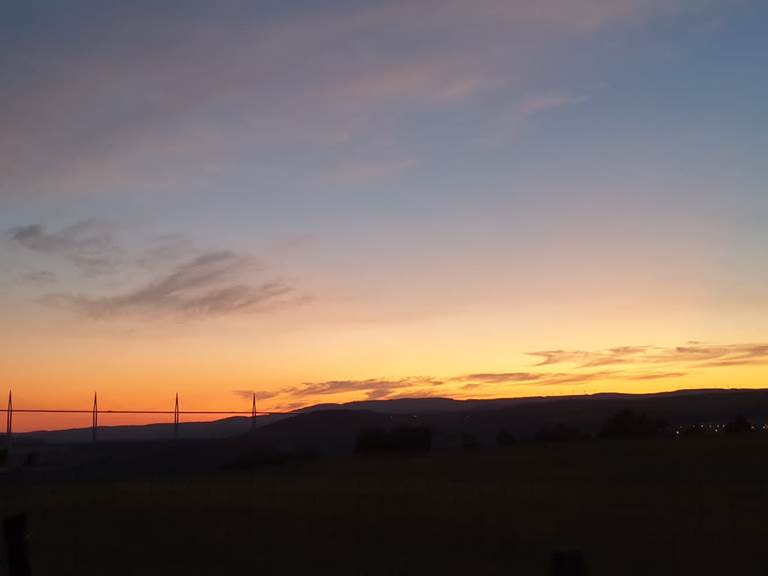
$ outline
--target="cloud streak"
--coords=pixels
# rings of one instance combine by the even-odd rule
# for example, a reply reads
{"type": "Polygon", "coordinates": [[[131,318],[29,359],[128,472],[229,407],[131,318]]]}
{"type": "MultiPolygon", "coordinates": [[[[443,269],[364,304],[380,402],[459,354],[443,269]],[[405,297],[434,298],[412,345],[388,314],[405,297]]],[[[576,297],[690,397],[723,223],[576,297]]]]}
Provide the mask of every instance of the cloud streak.
{"type": "MultiPolygon", "coordinates": [[[[231,314],[262,312],[297,303],[305,299],[297,295],[293,284],[276,277],[255,281],[254,274],[265,275],[265,270],[249,256],[229,250],[198,251],[185,237],[166,234],[131,249],[118,243],[114,225],[88,219],[52,232],[38,224],[15,227],[8,232],[9,238],[17,247],[73,267],[83,278],[110,274],[109,283],[102,283],[103,290],[110,286],[111,292],[97,294],[72,290],[46,294],[41,298],[44,302],[74,311],[87,317],[103,319],[122,317],[175,317],[198,318],[231,314]],[[114,286],[125,277],[142,279],[133,281],[134,288],[115,292],[114,286]]],[[[57,275],[49,270],[40,270],[20,276],[26,284],[46,285],[56,281],[57,275]]],[[[96,283],[92,291],[99,290],[96,283]]]]}
{"type": "Polygon", "coordinates": [[[508,373],[482,373],[470,374],[458,377],[456,380],[463,381],[467,381],[481,383],[488,383],[493,384],[515,382],[529,382],[539,380],[543,375],[529,372],[510,372],[508,373]]]}
{"type": "Polygon", "coordinates": [[[27,225],[12,229],[9,234],[11,240],[18,246],[30,251],[50,256],[63,258],[85,275],[97,275],[113,272],[122,254],[115,241],[112,227],[106,223],[92,220],[79,222],[59,230],[50,232],[42,225],[27,225]]]}
{"type": "Polygon", "coordinates": [[[719,367],[768,363],[768,344],[746,344],[708,345],[698,342],[691,342],[679,347],[640,346],[620,346],[598,351],[578,350],[548,350],[529,353],[543,359],[535,365],[536,370],[500,372],[477,372],[449,377],[383,378],[313,382],[263,393],[263,399],[280,397],[300,402],[313,397],[360,394],[369,399],[429,396],[463,396],[491,392],[495,395],[503,394],[505,389],[577,386],[599,382],[643,382],[680,379],[691,376],[695,371],[719,367]],[[549,370],[552,365],[563,366],[574,365],[571,369],[549,370]]]}
{"type": "MultiPolygon", "coordinates": [[[[383,3],[324,2],[322,9],[303,2],[283,11],[231,1],[213,6],[171,1],[159,12],[148,3],[103,3],[98,6],[75,7],[49,27],[39,25],[36,10],[24,7],[0,29],[6,72],[0,76],[9,87],[0,96],[0,171],[7,175],[0,186],[0,195],[103,192],[105,182],[121,181],[155,190],[166,183],[167,174],[144,174],[142,168],[210,157],[227,142],[238,142],[221,160],[236,156],[240,138],[250,138],[250,120],[257,121],[269,144],[280,134],[317,131],[315,125],[307,131],[308,119],[325,118],[324,128],[362,119],[368,136],[382,132],[406,112],[430,104],[458,104],[482,92],[524,85],[523,93],[540,88],[527,70],[546,62],[544,55],[554,46],[569,50],[571,37],[588,38],[595,33],[687,5],[687,0],[476,0],[399,0],[383,3]],[[245,120],[220,141],[214,135],[225,120],[216,111],[238,109],[245,120]],[[374,108],[406,105],[370,125],[374,108]],[[46,38],[53,33],[62,49],[52,59],[46,38]],[[195,114],[202,128],[196,133],[185,120],[195,114]],[[140,98],[133,94],[135,85],[142,87],[140,98]],[[40,156],[45,157],[45,169],[41,170],[40,156]]],[[[531,113],[566,104],[569,97],[553,93],[527,101],[523,108],[531,113]]],[[[193,161],[184,163],[188,171],[195,167],[193,161]]]]}
{"type": "MultiPolygon", "coordinates": [[[[531,386],[542,387],[577,386],[599,381],[619,380],[630,381],[673,379],[687,376],[686,372],[651,372],[635,373],[624,371],[602,370],[589,372],[540,372],[477,373],[445,378],[425,377],[393,379],[381,378],[354,380],[336,380],[304,383],[300,386],[283,388],[270,392],[261,392],[259,398],[268,399],[280,397],[293,400],[344,394],[362,394],[368,399],[419,397],[445,395],[449,396],[464,392],[482,393],[483,389],[491,386],[497,394],[499,386],[510,387],[531,386]]],[[[236,394],[250,398],[250,392],[232,391],[236,394]]]]}
{"type": "Polygon", "coordinates": [[[233,390],[232,392],[237,396],[244,399],[250,400],[255,397],[257,401],[267,399],[274,397],[274,393],[266,392],[262,391],[244,390],[233,390]]]}
{"type": "Polygon", "coordinates": [[[388,397],[396,390],[427,386],[441,386],[443,382],[434,378],[408,378],[392,380],[388,379],[340,380],[306,383],[299,387],[286,389],[282,391],[293,397],[319,396],[353,392],[364,392],[369,399],[378,399],[388,397]]]}
{"type": "Polygon", "coordinates": [[[245,271],[254,266],[249,259],[229,251],[217,251],[203,254],[182,263],[163,275],[132,291],[117,295],[100,297],[66,294],[61,294],[50,297],[53,302],[94,318],[108,318],[124,316],[156,316],[201,317],[270,310],[286,305],[293,293],[293,287],[281,281],[274,280],[252,285],[239,280],[245,271]]]}
{"type": "MultiPolygon", "coordinates": [[[[390,379],[335,380],[316,382],[308,382],[298,386],[286,387],[270,392],[260,392],[262,398],[266,399],[278,397],[285,397],[295,399],[300,399],[317,396],[325,396],[349,393],[363,393],[369,399],[381,399],[390,397],[397,391],[419,389],[437,388],[446,383],[442,380],[425,377],[410,377],[412,378],[390,379]]],[[[245,396],[244,391],[233,391],[236,395],[245,396]]],[[[251,393],[247,392],[249,399],[251,393]]]]}
{"type": "Polygon", "coordinates": [[[535,366],[550,366],[564,364],[571,364],[581,368],[591,368],[603,366],[632,364],[645,365],[680,364],[696,367],[709,367],[760,364],[768,362],[768,345],[751,343],[726,345],[709,345],[697,342],[691,342],[683,346],[671,347],[643,346],[625,346],[596,351],[574,350],[545,350],[527,353],[532,356],[542,358],[535,366]]]}
{"type": "Polygon", "coordinates": [[[578,97],[562,94],[543,94],[525,99],[520,105],[519,111],[519,115],[524,118],[550,110],[566,106],[582,103],[586,101],[587,97],[578,97]]]}

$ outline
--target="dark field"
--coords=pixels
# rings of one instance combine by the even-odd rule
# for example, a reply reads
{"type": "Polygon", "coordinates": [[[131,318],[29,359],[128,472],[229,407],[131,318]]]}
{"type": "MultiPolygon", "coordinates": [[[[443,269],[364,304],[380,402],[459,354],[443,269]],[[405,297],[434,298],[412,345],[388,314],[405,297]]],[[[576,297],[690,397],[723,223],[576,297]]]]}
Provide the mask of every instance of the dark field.
{"type": "Polygon", "coordinates": [[[500,449],[484,449],[405,456],[355,457],[318,460],[257,470],[221,473],[216,475],[121,482],[43,484],[35,486],[3,485],[2,513],[28,511],[33,574],[362,574],[550,574],[552,550],[575,547],[582,550],[591,574],[768,574],[768,529],[768,433],[743,436],[589,442],[557,445],[526,444],[500,449]]]}

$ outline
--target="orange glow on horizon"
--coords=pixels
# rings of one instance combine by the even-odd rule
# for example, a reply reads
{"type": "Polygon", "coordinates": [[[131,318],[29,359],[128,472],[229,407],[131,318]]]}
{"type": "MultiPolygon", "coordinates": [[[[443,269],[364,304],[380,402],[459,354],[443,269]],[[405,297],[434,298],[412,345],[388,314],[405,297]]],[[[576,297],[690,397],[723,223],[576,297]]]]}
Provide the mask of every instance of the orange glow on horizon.
{"type": "MultiPolygon", "coordinates": [[[[597,377],[593,380],[544,386],[492,384],[467,388],[459,383],[451,383],[451,378],[437,379],[441,384],[424,384],[417,380],[411,385],[407,382],[380,399],[389,399],[411,397],[442,397],[460,400],[549,396],[570,396],[620,392],[632,394],[652,393],[691,389],[728,388],[758,389],[766,387],[768,372],[763,365],[720,367],[683,377],[659,378],[646,381],[634,379],[636,374],[647,374],[647,368],[635,365],[629,370],[623,369],[628,378],[597,377]]],[[[33,414],[14,412],[14,432],[89,427],[92,392],[77,397],[72,394],[59,394],[49,397],[25,390],[14,390],[14,409],[61,409],[84,410],[83,414],[33,414]]],[[[173,423],[173,414],[109,414],[109,410],[158,410],[172,412],[174,393],[167,394],[164,403],[157,390],[144,390],[115,396],[103,391],[99,395],[99,426],[139,425],[155,423],[173,423]]],[[[287,411],[324,403],[343,403],[378,399],[367,390],[309,395],[294,399],[287,393],[278,393],[272,398],[257,400],[257,411],[287,411]]],[[[179,394],[181,411],[236,411],[247,417],[251,407],[251,401],[244,392],[240,399],[230,392],[217,395],[213,390],[197,391],[187,395],[182,388],[179,394]]],[[[203,422],[229,417],[215,414],[182,414],[182,422],[203,422]]],[[[265,390],[256,389],[257,393],[264,394],[265,390]]],[[[3,396],[3,409],[7,397],[3,396]]]]}

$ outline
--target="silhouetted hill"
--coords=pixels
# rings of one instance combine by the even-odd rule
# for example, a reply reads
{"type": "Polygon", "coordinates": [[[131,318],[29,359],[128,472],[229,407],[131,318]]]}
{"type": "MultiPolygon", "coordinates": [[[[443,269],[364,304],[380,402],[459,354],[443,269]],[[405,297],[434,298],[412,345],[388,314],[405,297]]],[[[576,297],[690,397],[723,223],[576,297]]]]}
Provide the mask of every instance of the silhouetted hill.
{"type": "MultiPolygon", "coordinates": [[[[224,438],[244,434],[250,431],[252,426],[251,419],[247,417],[233,417],[209,422],[183,422],[179,424],[179,436],[185,439],[199,439],[224,438]]],[[[143,425],[103,426],[98,429],[98,439],[105,442],[122,441],[164,440],[173,438],[173,424],[166,423],[143,425]]],[[[56,443],[67,443],[90,442],[92,438],[92,428],[76,428],[61,430],[39,431],[16,435],[16,437],[25,441],[40,441],[56,443]]],[[[288,415],[272,415],[258,417],[255,422],[255,427],[263,427],[289,417],[288,415]]]]}
{"type": "Polygon", "coordinates": [[[278,446],[285,448],[318,451],[349,451],[353,445],[354,434],[362,428],[416,425],[429,427],[433,432],[433,445],[438,449],[466,445],[468,440],[479,445],[492,445],[500,431],[523,437],[534,435],[538,430],[563,425],[591,434],[596,434],[604,422],[626,408],[644,412],[673,426],[683,426],[702,423],[724,423],[741,413],[754,423],[768,422],[768,390],[690,390],[653,394],[600,394],[588,396],[482,400],[418,399],[360,402],[338,405],[324,405],[312,407],[291,418],[258,430],[254,435],[262,446],[278,446]]]}
{"type": "Polygon", "coordinates": [[[282,451],[293,451],[317,453],[349,452],[353,451],[356,434],[363,428],[391,427],[405,425],[412,421],[414,417],[397,414],[389,414],[364,410],[337,410],[326,409],[322,410],[306,412],[293,417],[264,427],[254,432],[253,437],[260,448],[282,451]]]}
{"type": "Polygon", "coordinates": [[[600,394],[591,396],[485,400],[417,399],[359,402],[342,405],[323,405],[311,407],[296,414],[258,417],[254,431],[249,418],[232,418],[211,422],[184,423],[180,425],[179,441],[173,441],[173,424],[109,427],[99,428],[99,443],[92,444],[90,428],[20,434],[14,437],[12,460],[15,466],[23,465],[29,455],[34,454],[37,463],[26,470],[32,479],[39,472],[51,473],[63,478],[112,478],[202,472],[231,467],[253,467],[315,455],[353,453],[358,432],[365,429],[391,430],[410,427],[426,428],[430,431],[431,445],[435,450],[495,445],[501,432],[507,444],[515,439],[557,437],[551,432],[568,430],[568,438],[585,438],[596,435],[603,425],[621,411],[630,409],[674,426],[729,422],[739,414],[759,426],[768,421],[768,390],[700,390],[641,395],[621,394],[600,394]]]}
{"type": "MultiPolygon", "coordinates": [[[[691,390],[650,394],[599,394],[586,396],[477,400],[456,400],[444,398],[402,399],[352,402],[345,404],[324,404],[308,407],[293,415],[259,416],[251,440],[259,445],[288,450],[309,450],[317,452],[347,451],[353,445],[356,432],[363,427],[388,427],[416,424],[430,427],[435,434],[435,447],[458,445],[461,437],[471,436],[480,443],[491,443],[501,430],[517,435],[531,435],[541,428],[563,424],[591,433],[597,432],[603,422],[626,407],[645,412],[674,426],[704,423],[725,423],[739,413],[756,423],[768,422],[768,390],[691,390]]],[[[211,439],[248,434],[251,429],[250,418],[237,417],[210,422],[193,422],[180,424],[180,437],[184,439],[211,439]]],[[[100,427],[99,439],[103,441],[165,440],[173,437],[173,424],[153,424],[142,426],[100,427]]],[[[17,435],[19,441],[39,441],[61,443],[88,442],[91,438],[90,428],[56,431],[45,431],[17,435]]]]}
{"type": "MultiPolygon", "coordinates": [[[[440,412],[468,409],[478,401],[463,401],[446,398],[401,398],[403,399],[358,401],[340,404],[336,403],[327,403],[315,405],[300,410],[301,413],[324,411],[355,410],[362,410],[392,414],[404,414],[440,412]]],[[[495,400],[499,402],[504,400],[495,400]]]]}

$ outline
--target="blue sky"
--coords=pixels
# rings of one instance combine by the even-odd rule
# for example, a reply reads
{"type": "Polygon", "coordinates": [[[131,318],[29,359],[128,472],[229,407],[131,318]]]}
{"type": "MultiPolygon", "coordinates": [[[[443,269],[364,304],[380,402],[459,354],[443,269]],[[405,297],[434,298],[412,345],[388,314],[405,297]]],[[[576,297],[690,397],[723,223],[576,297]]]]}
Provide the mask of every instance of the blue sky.
{"type": "MultiPolygon", "coordinates": [[[[467,333],[489,329],[466,359],[467,370],[486,370],[479,363],[523,362],[528,347],[523,332],[539,346],[589,347],[693,340],[758,342],[766,309],[768,173],[765,162],[768,41],[764,33],[768,7],[760,1],[625,0],[459,1],[418,0],[409,2],[130,2],[4,3],[0,10],[0,142],[0,264],[7,289],[0,305],[11,316],[4,339],[33,330],[53,347],[68,332],[105,334],[117,351],[126,345],[125,329],[139,339],[158,331],[176,338],[175,353],[183,354],[186,334],[208,333],[212,351],[239,325],[233,350],[280,330],[292,336],[279,346],[311,349],[314,337],[344,340],[361,325],[377,327],[360,341],[369,365],[350,368],[344,353],[328,367],[309,354],[299,375],[270,368],[270,376],[287,385],[291,378],[374,377],[445,371],[436,346],[424,343],[423,368],[410,361],[401,366],[379,352],[382,339],[440,341],[444,350],[460,350],[467,333]],[[193,296],[151,292],[195,259],[218,253],[216,305],[191,320],[178,312],[193,296]],[[259,286],[285,287],[259,300],[259,286]]],[[[247,367],[248,357],[226,356],[247,367]]]]}

